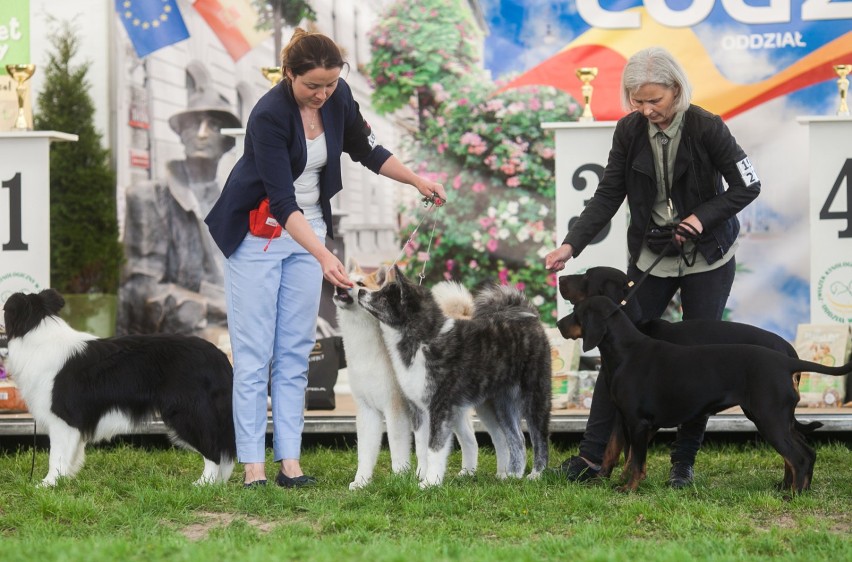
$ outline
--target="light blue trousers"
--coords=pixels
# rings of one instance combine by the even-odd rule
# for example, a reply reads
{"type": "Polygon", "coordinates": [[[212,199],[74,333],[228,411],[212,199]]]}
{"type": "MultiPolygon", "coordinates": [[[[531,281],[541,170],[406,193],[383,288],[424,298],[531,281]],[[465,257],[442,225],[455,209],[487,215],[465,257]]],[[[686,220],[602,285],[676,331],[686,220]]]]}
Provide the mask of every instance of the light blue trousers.
{"type": "MultiPolygon", "coordinates": [[[[267,388],[271,389],[273,429],[273,451],[275,461],[300,458],[308,364],[308,358],[316,340],[316,321],[319,308],[323,276],[319,262],[285,233],[280,237],[272,240],[267,251],[262,250],[269,240],[248,234],[236,251],[225,262],[225,291],[228,314],[228,325],[234,365],[233,409],[238,460],[242,463],[264,462],[267,421],[267,388]]],[[[325,240],[325,226],[323,220],[309,221],[320,240],[325,240]]]]}

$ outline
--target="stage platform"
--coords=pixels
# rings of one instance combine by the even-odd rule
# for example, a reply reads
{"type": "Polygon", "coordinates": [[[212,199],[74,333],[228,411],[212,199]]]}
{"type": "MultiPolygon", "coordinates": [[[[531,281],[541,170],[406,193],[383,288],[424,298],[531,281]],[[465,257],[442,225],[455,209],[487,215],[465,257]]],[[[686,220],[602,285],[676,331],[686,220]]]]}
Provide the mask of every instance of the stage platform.
{"type": "MultiPolygon", "coordinates": [[[[325,411],[306,411],[305,433],[322,434],[356,434],[355,422],[356,406],[350,393],[336,393],[336,409],[325,411]]],[[[804,423],[815,421],[823,422],[823,426],[817,432],[852,432],[852,407],[840,408],[802,408],[797,410],[797,419],[804,423]]],[[[752,432],[756,431],[754,426],[737,407],[732,409],[711,417],[707,427],[707,432],[752,432]]],[[[551,433],[573,433],[580,434],[584,431],[589,410],[577,409],[551,411],[551,433]]],[[[33,435],[33,422],[31,416],[25,413],[17,414],[0,414],[0,437],[7,435],[33,435]]],[[[152,421],[136,433],[147,434],[165,434],[166,430],[161,421],[152,421]]],[[[486,430],[474,415],[474,430],[480,432],[486,430]]],[[[272,432],[271,418],[269,418],[267,432],[272,432]]]]}

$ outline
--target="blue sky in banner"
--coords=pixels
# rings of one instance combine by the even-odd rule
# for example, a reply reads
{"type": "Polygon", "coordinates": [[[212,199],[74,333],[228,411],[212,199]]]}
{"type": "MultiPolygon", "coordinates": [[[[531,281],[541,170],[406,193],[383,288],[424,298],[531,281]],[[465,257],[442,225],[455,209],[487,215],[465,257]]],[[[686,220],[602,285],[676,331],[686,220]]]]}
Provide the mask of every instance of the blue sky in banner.
{"type": "MultiPolygon", "coordinates": [[[[751,83],[768,77],[829,42],[852,30],[852,0],[734,0],[724,3],[718,0],[664,0],[669,12],[660,16],[660,23],[675,26],[677,19],[690,20],[690,25],[721,72],[730,79],[742,83],[751,83]],[[817,10],[817,19],[808,21],[802,15],[808,10],[817,10]]],[[[625,10],[646,5],[642,0],[575,0],[571,2],[546,0],[480,0],[491,34],[486,38],[485,65],[495,78],[524,72],[550,57],[593,26],[579,12],[582,5],[587,6],[585,13],[594,8],[612,23],[630,16],[625,10]]],[[[830,98],[837,86],[830,80],[791,94],[791,101],[807,107],[819,100],[830,98]]]]}

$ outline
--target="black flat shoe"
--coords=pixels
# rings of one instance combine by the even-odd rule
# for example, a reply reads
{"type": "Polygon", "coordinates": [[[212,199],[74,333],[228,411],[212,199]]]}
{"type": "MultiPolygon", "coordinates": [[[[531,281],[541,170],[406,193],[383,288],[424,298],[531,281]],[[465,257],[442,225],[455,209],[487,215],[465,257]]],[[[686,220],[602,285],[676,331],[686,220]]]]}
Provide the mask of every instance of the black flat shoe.
{"type": "Polygon", "coordinates": [[[317,479],[311,476],[304,475],[293,478],[291,478],[279,471],[276,477],[275,482],[277,485],[285,488],[300,488],[313,486],[317,484],[317,479]]]}
{"type": "Polygon", "coordinates": [[[264,487],[268,484],[266,479],[261,479],[263,480],[256,480],[248,483],[244,483],[243,487],[248,489],[249,488],[255,488],[264,487]]]}

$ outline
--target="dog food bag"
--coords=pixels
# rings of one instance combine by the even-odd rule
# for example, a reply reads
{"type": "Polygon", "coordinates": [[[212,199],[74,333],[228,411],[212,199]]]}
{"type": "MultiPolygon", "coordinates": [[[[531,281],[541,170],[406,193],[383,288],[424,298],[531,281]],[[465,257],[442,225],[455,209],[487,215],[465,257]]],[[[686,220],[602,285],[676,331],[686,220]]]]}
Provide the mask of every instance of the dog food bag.
{"type": "Polygon", "coordinates": [[[547,328],[546,333],[551,346],[552,376],[552,409],[563,409],[570,406],[570,397],[572,393],[570,386],[571,378],[569,374],[577,369],[580,357],[579,348],[576,340],[567,340],[563,338],[557,328],[547,328]]]}
{"type": "MultiPolygon", "coordinates": [[[[839,366],[849,361],[851,344],[850,339],[850,326],[842,324],[799,324],[794,348],[801,359],[829,366],[839,366]]],[[[800,399],[799,407],[822,407],[835,408],[843,405],[848,375],[839,377],[803,371],[799,386],[800,399]]]]}
{"type": "Polygon", "coordinates": [[[9,378],[1,361],[0,364],[0,413],[19,413],[27,411],[27,407],[20,394],[16,384],[9,378]]]}

